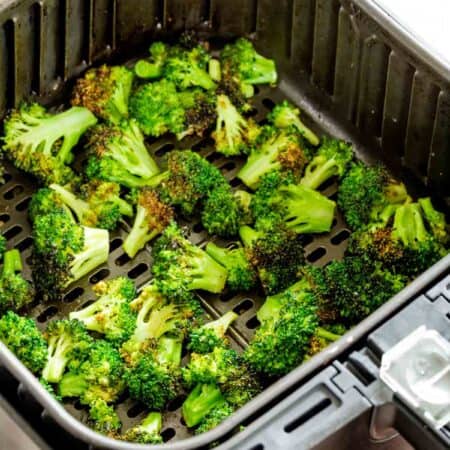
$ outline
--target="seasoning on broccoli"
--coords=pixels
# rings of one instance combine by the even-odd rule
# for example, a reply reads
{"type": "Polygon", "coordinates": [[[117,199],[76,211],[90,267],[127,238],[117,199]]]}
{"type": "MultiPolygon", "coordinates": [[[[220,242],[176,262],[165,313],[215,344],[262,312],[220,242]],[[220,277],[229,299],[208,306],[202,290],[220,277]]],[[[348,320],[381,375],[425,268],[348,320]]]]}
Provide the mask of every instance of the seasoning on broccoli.
{"type": "Polygon", "coordinates": [[[159,444],[164,442],[161,435],[162,423],[162,414],[159,412],[150,412],[141,423],[130,428],[122,435],[122,439],[127,441],[132,442],[143,444],[159,444]]]}

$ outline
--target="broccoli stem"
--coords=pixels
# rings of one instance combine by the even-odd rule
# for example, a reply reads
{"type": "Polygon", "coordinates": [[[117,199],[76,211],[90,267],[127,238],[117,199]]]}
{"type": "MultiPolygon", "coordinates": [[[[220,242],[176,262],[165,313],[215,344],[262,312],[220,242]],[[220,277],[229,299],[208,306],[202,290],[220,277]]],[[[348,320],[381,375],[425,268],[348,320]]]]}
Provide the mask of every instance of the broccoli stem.
{"type": "Polygon", "coordinates": [[[417,242],[421,242],[427,239],[428,235],[422,217],[420,210],[420,206],[417,204],[407,204],[397,208],[394,220],[394,233],[406,247],[414,247],[417,242]]]}
{"type": "Polygon", "coordinates": [[[59,383],[58,387],[59,391],[59,395],[64,398],[65,397],[81,397],[88,388],[88,384],[83,376],[79,374],[67,373],[62,378],[59,383]]]}
{"type": "Polygon", "coordinates": [[[130,258],[134,258],[138,251],[144,248],[145,244],[155,238],[159,234],[158,230],[150,228],[148,213],[146,208],[138,204],[136,215],[132,229],[124,241],[123,247],[126,253],[130,258]]]}
{"type": "Polygon", "coordinates": [[[192,73],[191,77],[194,82],[192,83],[201,87],[206,90],[211,90],[216,88],[216,85],[212,79],[207,72],[202,69],[195,67],[192,68],[192,73]]]}
{"type": "Polygon", "coordinates": [[[251,247],[253,242],[259,238],[261,238],[260,237],[259,233],[250,227],[246,225],[240,227],[239,232],[240,237],[242,241],[246,247],[251,247]]]}
{"type": "Polygon", "coordinates": [[[208,67],[208,71],[209,75],[213,81],[218,82],[222,81],[221,80],[221,68],[220,61],[216,59],[212,58],[209,60],[208,67]]]}
{"type": "Polygon", "coordinates": [[[162,414],[158,412],[150,412],[138,427],[141,430],[149,434],[154,434],[156,435],[160,433],[162,426],[162,414]]]}
{"type": "Polygon", "coordinates": [[[69,315],[69,319],[76,319],[83,323],[88,330],[95,331],[100,333],[104,333],[104,325],[103,321],[98,316],[107,317],[107,309],[109,309],[109,302],[105,302],[106,297],[101,297],[95,302],[80,310],[71,312],[69,315]]]}
{"type": "Polygon", "coordinates": [[[214,293],[220,293],[224,289],[227,277],[227,270],[201,249],[194,247],[191,253],[190,263],[192,268],[191,271],[191,280],[189,284],[189,290],[195,290],[199,289],[214,293]]]}
{"type": "Polygon", "coordinates": [[[212,329],[217,337],[223,338],[226,334],[227,330],[231,324],[238,316],[234,311],[229,311],[217,319],[213,321],[209,322],[202,326],[201,328],[212,329]]]}
{"type": "Polygon", "coordinates": [[[317,336],[323,338],[327,340],[327,341],[334,342],[340,339],[342,336],[331,332],[321,327],[318,327],[316,331],[317,336]]]}
{"type": "Polygon", "coordinates": [[[83,227],[84,233],[84,246],[82,251],[74,255],[74,258],[70,265],[71,279],[66,284],[66,286],[79,279],[103,263],[107,261],[109,253],[109,234],[107,230],[104,230],[95,228],[83,227]]]}
{"type": "Polygon", "coordinates": [[[13,274],[22,270],[22,265],[20,252],[16,249],[8,250],[4,255],[4,263],[2,271],[2,276],[4,277],[13,274]]]}
{"type": "Polygon", "coordinates": [[[312,189],[316,189],[320,186],[326,181],[330,178],[338,173],[339,168],[334,158],[328,159],[320,155],[315,157],[305,169],[305,173],[300,183],[302,185],[308,187],[312,189]]]}
{"type": "Polygon", "coordinates": [[[257,317],[260,323],[269,320],[275,321],[279,315],[282,305],[280,301],[280,295],[274,295],[267,297],[263,304],[260,308],[257,313],[257,317]]]}
{"type": "Polygon", "coordinates": [[[276,70],[275,61],[264,57],[258,54],[256,54],[252,63],[253,67],[253,71],[259,75],[250,78],[245,78],[245,82],[252,85],[255,84],[275,84],[277,80],[277,72],[276,70]]]}
{"type": "Polygon", "coordinates": [[[69,359],[68,354],[72,346],[72,342],[69,337],[62,335],[60,336],[51,338],[48,343],[48,351],[47,362],[43,370],[42,375],[45,380],[49,382],[55,383],[59,382],[64,372],[69,359]]]}
{"type": "Polygon", "coordinates": [[[88,203],[82,200],[77,197],[69,190],[57,184],[51,184],[49,187],[53,190],[58,193],[65,205],[69,207],[75,214],[79,222],[82,222],[84,217],[89,213],[90,209],[88,203]]]}
{"type": "Polygon", "coordinates": [[[145,79],[153,79],[161,77],[162,73],[162,68],[160,64],[151,63],[145,60],[139,60],[134,67],[134,71],[136,75],[140,78],[145,79]]]}
{"type": "Polygon", "coordinates": [[[161,337],[158,343],[157,359],[160,364],[169,365],[175,367],[179,367],[181,363],[182,345],[182,340],[175,338],[161,337]]]}
{"type": "Polygon", "coordinates": [[[192,427],[200,423],[202,419],[218,405],[224,401],[224,399],[220,390],[215,384],[198,384],[191,392],[183,404],[182,409],[183,417],[188,427],[192,427]]]}

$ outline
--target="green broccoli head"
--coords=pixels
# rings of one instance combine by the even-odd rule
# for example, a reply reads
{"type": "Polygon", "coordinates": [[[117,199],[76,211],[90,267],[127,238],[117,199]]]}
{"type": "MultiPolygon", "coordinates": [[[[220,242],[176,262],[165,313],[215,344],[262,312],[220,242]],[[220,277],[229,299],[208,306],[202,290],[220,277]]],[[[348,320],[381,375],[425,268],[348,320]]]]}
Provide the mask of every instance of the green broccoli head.
{"type": "Polygon", "coordinates": [[[227,280],[227,285],[231,292],[248,291],[255,287],[257,280],[257,272],[246,256],[246,252],[242,246],[238,246],[233,248],[222,248],[211,242],[209,242],[206,247],[206,252],[220,264],[225,267],[228,273],[227,280]]]}
{"type": "Polygon", "coordinates": [[[275,106],[273,110],[268,114],[267,118],[275,127],[283,129],[284,128],[294,127],[298,133],[312,145],[317,146],[320,142],[318,137],[307,127],[303,123],[300,119],[300,110],[287,101],[283,101],[283,102],[275,106]]]}
{"type": "Polygon", "coordinates": [[[127,430],[121,438],[127,441],[143,444],[159,444],[164,442],[161,435],[162,423],[162,414],[159,412],[150,412],[141,423],[127,430]]]}
{"type": "Polygon", "coordinates": [[[72,218],[64,212],[53,212],[46,215],[37,217],[34,224],[33,231],[34,244],[32,257],[33,275],[37,292],[45,299],[58,299],[64,288],[85,275],[95,268],[107,261],[109,252],[109,233],[105,230],[80,226],[75,223],[72,218]],[[45,260],[45,266],[41,262],[45,260]]]}
{"type": "Polygon", "coordinates": [[[393,205],[399,205],[407,201],[409,197],[403,184],[396,181],[391,178],[383,167],[378,166],[374,167],[369,167],[360,162],[352,164],[350,168],[342,179],[339,187],[337,203],[344,215],[346,221],[353,230],[359,230],[364,229],[370,224],[372,225],[378,221],[385,222],[383,215],[386,211],[386,206],[393,205]]]}
{"type": "Polygon", "coordinates": [[[261,324],[244,353],[244,359],[253,369],[269,376],[278,376],[286,374],[300,364],[308,349],[309,341],[318,325],[317,306],[317,300],[307,281],[302,279],[281,293],[267,298],[257,315],[261,324]]]}
{"type": "Polygon", "coordinates": [[[263,176],[273,171],[290,172],[297,176],[301,174],[305,165],[309,158],[307,151],[303,148],[299,137],[287,130],[279,130],[270,126],[266,126],[259,137],[256,145],[252,148],[247,160],[238,173],[237,177],[253,190],[257,188],[260,181],[263,176]]]}
{"type": "Polygon", "coordinates": [[[353,158],[353,151],[351,145],[343,141],[335,139],[324,139],[323,142],[312,159],[306,167],[305,172],[301,180],[301,184],[312,189],[317,189],[325,182],[333,177],[341,177],[345,174],[346,170],[353,158]]]}
{"type": "Polygon", "coordinates": [[[22,263],[20,253],[16,248],[5,252],[3,266],[0,277],[0,312],[3,313],[9,310],[18,311],[31,303],[34,299],[34,292],[30,283],[24,279],[21,273],[22,269],[22,263]]]}
{"type": "Polygon", "coordinates": [[[164,231],[164,230],[173,220],[174,213],[171,207],[160,200],[156,192],[150,188],[142,188],[137,195],[137,199],[136,214],[134,222],[130,232],[124,242],[123,247],[127,255],[132,258],[149,242],[164,231]]]}
{"type": "Polygon", "coordinates": [[[292,231],[279,226],[273,228],[273,222],[269,221],[266,222],[260,221],[260,229],[258,230],[246,226],[240,227],[240,237],[246,249],[246,255],[251,264],[256,268],[264,290],[268,294],[274,294],[279,292],[291,285],[297,278],[297,274],[305,262],[303,246],[299,237],[292,231]]]}
{"type": "Polygon", "coordinates": [[[52,182],[65,184],[72,181],[76,178],[74,173],[68,165],[72,162],[73,156],[71,151],[85,131],[96,123],[97,119],[88,109],[80,107],[73,107],[66,111],[55,114],[48,113],[45,108],[37,104],[22,104],[18,110],[14,110],[6,119],[4,125],[5,135],[3,139],[3,150],[16,167],[35,176],[40,182],[47,184],[52,182]]]}
{"type": "Polygon", "coordinates": [[[9,311],[0,318],[0,339],[22,362],[28,369],[34,373],[38,373],[45,367],[47,356],[47,343],[37,327],[35,322],[31,319],[19,316],[11,311],[9,311]]]}
{"type": "Polygon", "coordinates": [[[223,401],[212,409],[201,421],[198,425],[195,430],[195,434],[201,434],[211,430],[218,426],[222,422],[227,418],[234,412],[235,408],[226,401],[223,401]]]}
{"type": "Polygon", "coordinates": [[[95,331],[104,335],[106,339],[112,342],[120,344],[129,338],[135,329],[136,317],[129,304],[135,297],[136,290],[133,282],[129,279],[125,277],[119,277],[107,281],[102,281],[96,284],[93,289],[98,298],[95,302],[87,306],[80,310],[71,312],[69,318],[78,320],[83,323],[88,330],[95,331]]]}
{"type": "Polygon", "coordinates": [[[212,352],[215,347],[223,346],[227,344],[227,340],[225,336],[227,330],[231,324],[238,316],[234,311],[229,311],[219,318],[215,320],[202,325],[191,330],[189,337],[188,349],[197,354],[203,354],[212,352]]]}
{"type": "Polygon", "coordinates": [[[217,407],[223,404],[224,398],[219,388],[216,384],[197,384],[194,388],[184,402],[182,408],[183,419],[188,427],[193,427],[197,425],[217,407]]]}
{"type": "Polygon", "coordinates": [[[160,291],[169,298],[178,297],[183,298],[187,291],[199,289],[215,293],[219,293],[224,289],[227,276],[227,271],[204,251],[187,240],[180,229],[174,222],[166,228],[161,236],[155,243],[152,250],[153,259],[152,272],[155,278],[155,284],[160,291]]]}
{"type": "Polygon", "coordinates": [[[104,65],[100,67],[88,70],[83,78],[79,78],[76,83],[72,96],[72,105],[77,106],[82,106],[89,109],[98,117],[113,123],[118,123],[128,116],[128,102],[132,86],[134,76],[132,71],[122,66],[108,66],[104,65]]]}
{"type": "Polygon", "coordinates": [[[250,119],[246,120],[239,112],[226,95],[220,93],[217,97],[216,111],[217,117],[216,128],[212,135],[215,141],[216,150],[226,156],[235,156],[241,154],[248,154],[252,146],[260,134],[260,127],[250,119]]]}
{"type": "Polygon", "coordinates": [[[118,350],[109,343],[102,340],[96,340],[91,346],[85,360],[81,362],[78,360],[68,364],[70,371],[63,375],[59,383],[59,394],[62,398],[67,397],[79,397],[83,404],[92,404],[97,400],[102,400],[108,403],[114,402],[125,389],[125,382],[124,378],[125,366],[118,350]]]}
{"type": "Polygon", "coordinates": [[[151,178],[160,172],[158,167],[146,148],[143,136],[136,122],[130,121],[114,125],[99,125],[93,128],[89,134],[88,146],[90,155],[86,168],[86,174],[89,179],[99,179],[117,183],[130,188],[146,186],[151,178]]]}
{"type": "Polygon", "coordinates": [[[47,361],[42,373],[43,377],[46,381],[56,383],[60,381],[68,365],[72,361],[79,361],[85,359],[90,351],[93,341],[82,324],[76,320],[56,320],[50,322],[44,334],[48,344],[48,348],[47,361]]]}
{"type": "Polygon", "coordinates": [[[249,92],[248,85],[267,84],[275,84],[277,80],[277,73],[275,63],[273,60],[264,57],[257,52],[251,42],[243,38],[239,38],[232,44],[226,45],[222,51],[220,57],[221,64],[224,77],[231,77],[239,83],[243,92],[249,92]]]}
{"type": "Polygon", "coordinates": [[[98,399],[91,403],[89,411],[89,423],[95,431],[112,437],[116,437],[122,425],[119,417],[114,409],[114,407],[109,405],[102,399],[98,399]]]}
{"type": "Polygon", "coordinates": [[[73,217],[70,209],[63,201],[60,195],[53,189],[45,187],[40,189],[33,194],[28,207],[28,215],[32,223],[34,223],[37,217],[45,215],[54,212],[62,212],[73,217]]]}

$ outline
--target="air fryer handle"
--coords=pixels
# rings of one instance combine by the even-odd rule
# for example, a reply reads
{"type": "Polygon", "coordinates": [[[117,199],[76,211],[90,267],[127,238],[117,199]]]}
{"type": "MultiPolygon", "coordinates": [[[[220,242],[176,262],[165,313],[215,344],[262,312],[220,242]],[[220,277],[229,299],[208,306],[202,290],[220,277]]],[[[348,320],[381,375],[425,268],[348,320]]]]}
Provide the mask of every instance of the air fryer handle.
{"type": "Polygon", "coordinates": [[[261,417],[246,429],[220,448],[230,450],[257,450],[261,449],[280,450],[293,450],[313,448],[333,448],[333,446],[328,446],[336,435],[336,431],[344,428],[363,413],[370,410],[371,405],[354,387],[353,375],[342,367],[331,366],[324,370],[261,417]],[[343,391],[339,386],[346,386],[343,391]]]}

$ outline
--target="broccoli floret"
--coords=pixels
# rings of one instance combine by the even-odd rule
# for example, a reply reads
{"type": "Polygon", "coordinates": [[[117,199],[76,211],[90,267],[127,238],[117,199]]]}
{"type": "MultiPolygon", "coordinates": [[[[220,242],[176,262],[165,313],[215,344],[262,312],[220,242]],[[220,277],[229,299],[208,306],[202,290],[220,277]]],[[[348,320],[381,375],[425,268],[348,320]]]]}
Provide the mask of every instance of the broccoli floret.
{"type": "Polygon", "coordinates": [[[226,95],[221,94],[217,96],[217,102],[216,106],[217,116],[216,128],[212,135],[215,141],[216,150],[226,156],[232,156],[249,153],[251,146],[256,140],[260,132],[260,128],[251,119],[247,120],[242,116],[226,95]]]}
{"type": "Polygon", "coordinates": [[[418,202],[420,206],[424,217],[427,223],[430,228],[433,235],[438,241],[444,245],[448,244],[450,238],[449,229],[449,225],[446,223],[445,214],[435,209],[429,197],[424,198],[419,198],[418,202]]]}
{"type": "Polygon", "coordinates": [[[177,397],[181,391],[181,383],[179,366],[181,361],[181,341],[177,338],[163,338],[160,342],[158,348],[143,354],[133,367],[128,368],[126,375],[126,379],[131,398],[139,400],[145,404],[150,408],[160,410],[164,408],[167,403],[177,397]]]}
{"type": "Polygon", "coordinates": [[[170,223],[173,219],[174,214],[172,208],[161,201],[155,191],[149,188],[144,188],[139,191],[137,198],[136,214],[134,222],[130,232],[124,242],[123,247],[127,255],[132,258],[149,242],[161,233],[170,223]]]}
{"type": "Polygon", "coordinates": [[[324,183],[331,178],[337,176],[339,178],[343,176],[349,164],[353,158],[353,151],[351,145],[343,141],[335,139],[324,139],[320,147],[309,164],[305,167],[305,172],[300,182],[303,185],[312,189],[317,189],[324,183]]]}
{"type": "Polygon", "coordinates": [[[154,177],[159,183],[158,188],[161,200],[166,203],[179,207],[184,215],[188,216],[192,215],[199,203],[207,197],[211,191],[219,187],[228,185],[227,181],[219,169],[198,154],[189,150],[180,151],[174,150],[168,156],[168,170],[159,177],[154,177]]]}
{"type": "Polygon", "coordinates": [[[231,324],[238,316],[234,311],[229,311],[219,318],[194,329],[190,332],[189,339],[188,349],[195,353],[202,354],[212,352],[215,347],[227,345],[227,341],[225,337],[227,330],[231,324]]]}
{"type": "Polygon", "coordinates": [[[301,363],[308,348],[309,342],[318,325],[317,306],[317,300],[306,279],[302,279],[279,294],[268,297],[256,315],[261,324],[244,353],[244,358],[253,369],[271,376],[279,376],[287,373],[301,363]]]}
{"type": "Polygon", "coordinates": [[[20,253],[17,249],[7,251],[4,255],[4,260],[0,278],[0,313],[2,314],[8,310],[18,311],[32,302],[34,298],[33,288],[28,281],[24,279],[21,273],[22,269],[22,263],[20,253]]]}
{"type": "Polygon", "coordinates": [[[28,216],[33,224],[37,217],[46,215],[53,212],[59,212],[67,214],[69,217],[73,217],[72,212],[65,204],[62,200],[61,196],[54,190],[46,187],[47,188],[42,188],[33,194],[28,207],[28,216]]]}
{"type": "Polygon", "coordinates": [[[228,287],[232,292],[245,291],[249,291],[256,285],[257,279],[257,274],[254,268],[248,259],[242,246],[231,248],[222,248],[209,241],[206,247],[206,252],[220,264],[225,267],[228,273],[227,282],[226,281],[228,287]]]}
{"type": "Polygon", "coordinates": [[[85,359],[91,348],[93,341],[82,324],[76,320],[57,320],[50,322],[44,334],[48,344],[48,348],[47,361],[43,370],[42,376],[46,381],[56,383],[60,381],[69,363],[73,360],[85,359]]]}
{"type": "Polygon", "coordinates": [[[19,316],[11,311],[9,311],[0,318],[0,339],[22,362],[31,372],[36,373],[40,372],[46,364],[47,354],[47,343],[35,323],[32,319],[19,316]]]}
{"type": "Polygon", "coordinates": [[[77,360],[74,365],[69,362],[69,367],[70,371],[63,376],[59,383],[59,394],[62,398],[69,397],[80,397],[81,403],[90,405],[99,399],[109,403],[114,402],[125,389],[125,382],[124,378],[125,366],[118,350],[109,343],[102,340],[97,340],[92,345],[88,353],[87,359],[80,363],[77,360]]]}
{"type": "Polygon", "coordinates": [[[294,184],[290,183],[288,177],[284,177],[278,172],[272,172],[263,177],[251,201],[251,208],[256,221],[257,227],[259,219],[266,220],[270,219],[275,223],[281,222],[285,227],[297,233],[316,233],[329,232],[332,226],[335,209],[335,202],[316,191],[300,184],[294,184]]]}
{"type": "Polygon", "coordinates": [[[174,83],[163,79],[163,80],[142,85],[133,93],[130,99],[130,114],[137,122],[140,128],[145,135],[153,136],[157,137],[167,132],[177,133],[181,133],[185,131],[185,109],[181,101],[180,95],[177,91],[174,83]]]}
{"type": "Polygon", "coordinates": [[[33,229],[34,244],[32,257],[33,275],[37,292],[45,299],[58,299],[63,289],[95,268],[107,261],[109,252],[109,234],[107,230],[85,227],[77,225],[70,216],[62,212],[53,212],[36,218],[33,229]]]}
{"type": "Polygon", "coordinates": [[[248,92],[248,85],[265,84],[275,84],[277,80],[277,73],[274,60],[268,59],[257,53],[252,43],[245,38],[239,38],[233,44],[229,44],[225,46],[220,55],[221,64],[224,77],[230,77],[238,81],[243,92],[248,92]]]}
{"type": "Polygon", "coordinates": [[[210,58],[207,52],[202,46],[199,45],[189,50],[185,50],[180,47],[172,47],[164,66],[164,77],[175,84],[179,89],[186,89],[192,87],[200,87],[206,90],[212,90],[216,88],[216,85],[211,78],[207,70],[208,63],[210,58]]]}
{"type": "Polygon", "coordinates": [[[126,361],[131,364],[137,360],[144,353],[148,347],[154,346],[155,342],[162,339],[165,335],[177,336],[182,340],[191,326],[195,326],[196,320],[200,313],[201,308],[197,299],[192,295],[184,295],[184,301],[169,303],[160,293],[157,289],[154,284],[150,284],[142,289],[140,294],[135,300],[131,302],[131,309],[137,313],[135,328],[133,333],[129,340],[123,344],[121,351],[126,361]]]}
{"type": "MultiPolygon", "coordinates": [[[[241,89],[241,86],[237,80],[228,75],[221,78],[220,83],[216,92],[218,95],[222,94],[228,97],[230,101],[239,112],[243,114],[250,112],[253,108],[247,97],[241,89]]],[[[252,91],[253,89],[251,85],[247,85],[252,91]]]]}
{"type": "Polygon", "coordinates": [[[231,237],[237,235],[239,227],[242,223],[240,206],[231,188],[228,184],[223,184],[212,190],[206,197],[201,215],[202,224],[209,234],[215,234],[222,237],[231,237]]]}
{"type": "Polygon", "coordinates": [[[135,74],[140,78],[147,79],[153,79],[160,78],[163,73],[163,68],[167,58],[170,50],[167,45],[159,41],[152,43],[149,49],[150,57],[151,58],[147,59],[139,60],[134,67],[135,74]]]}
{"type": "Polygon", "coordinates": [[[272,228],[273,222],[269,222],[263,225],[261,220],[261,229],[257,230],[247,226],[240,227],[240,237],[246,249],[246,255],[251,264],[256,268],[263,287],[265,292],[269,295],[277,293],[294,283],[297,278],[297,274],[301,267],[305,264],[304,251],[300,238],[293,231],[285,229],[281,227],[272,228]]]}
{"type": "Polygon", "coordinates": [[[346,331],[345,327],[339,324],[336,325],[329,325],[326,327],[318,327],[315,332],[311,338],[309,344],[309,348],[307,354],[305,355],[305,359],[308,359],[315,355],[319,353],[327,347],[332,343],[338,341],[346,331]]]}
{"type": "Polygon", "coordinates": [[[264,175],[274,171],[290,171],[299,176],[309,158],[300,145],[299,139],[293,134],[285,130],[280,131],[274,128],[267,126],[264,130],[256,145],[252,149],[245,164],[238,173],[237,177],[245,183],[250,189],[256,189],[261,179],[264,175]]]}
{"type": "Polygon", "coordinates": [[[300,119],[300,110],[286,100],[275,106],[272,111],[268,114],[267,119],[276,127],[281,129],[285,128],[294,127],[299,134],[314,146],[318,145],[320,141],[313,131],[306,127],[300,119]]]}
{"type": "Polygon", "coordinates": [[[322,273],[314,279],[313,283],[320,299],[320,309],[335,311],[343,323],[351,325],[360,321],[386,302],[406,285],[407,280],[404,276],[392,273],[378,261],[374,261],[366,256],[347,256],[341,261],[333,261],[324,268],[322,273]]]}
{"type": "Polygon", "coordinates": [[[159,444],[164,442],[161,435],[162,423],[162,414],[158,412],[150,412],[143,421],[139,424],[127,430],[122,437],[122,439],[130,442],[134,442],[142,444],[159,444]]]}
{"type": "Polygon", "coordinates": [[[152,272],[155,279],[155,284],[161,293],[169,298],[176,297],[184,297],[187,291],[199,289],[219,294],[224,289],[227,276],[227,271],[204,251],[187,240],[183,235],[182,230],[173,222],[165,230],[155,243],[152,250],[153,259],[152,272]]]}
{"type": "Polygon", "coordinates": [[[68,186],[66,187],[56,184],[51,184],[49,187],[57,193],[61,202],[69,208],[77,218],[80,224],[87,226],[112,230],[116,228],[119,220],[124,215],[129,217],[133,215],[133,208],[126,201],[120,198],[120,187],[117,183],[97,180],[92,180],[91,182],[80,187],[80,194],[74,193],[68,186]]]}
{"type": "Polygon", "coordinates": [[[62,402],[62,397],[56,392],[54,384],[50,383],[42,378],[39,379],[39,380],[41,384],[47,391],[50,395],[60,402],[62,402]]]}
{"type": "Polygon", "coordinates": [[[112,406],[108,405],[105,401],[101,399],[97,399],[90,405],[89,414],[89,423],[95,431],[112,437],[116,437],[122,425],[120,420],[116,412],[112,406]]]}
{"type": "Polygon", "coordinates": [[[386,222],[381,215],[386,212],[386,206],[391,205],[399,205],[409,200],[409,197],[403,184],[391,178],[383,167],[369,167],[360,162],[353,164],[342,179],[339,187],[338,194],[337,203],[344,215],[346,221],[353,230],[358,230],[366,228],[369,223],[373,224],[380,220],[386,222]]]}
{"type": "Polygon", "coordinates": [[[83,78],[78,79],[75,86],[72,97],[72,105],[86,107],[98,117],[113,123],[118,123],[123,119],[128,117],[128,102],[132,86],[134,76],[132,71],[122,66],[108,66],[104,65],[100,67],[88,70],[83,78]]]}
{"type": "Polygon", "coordinates": [[[189,395],[182,405],[182,412],[184,421],[188,427],[193,427],[197,425],[217,407],[224,403],[224,398],[218,386],[214,384],[198,384],[190,393],[189,395]]]}
{"type": "Polygon", "coordinates": [[[125,277],[119,277],[106,281],[102,281],[96,284],[93,289],[98,298],[95,302],[80,310],[71,312],[69,318],[81,321],[88,330],[95,331],[99,333],[104,334],[106,339],[116,343],[121,343],[128,339],[132,334],[134,330],[136,318],[134,312],[131,310],[130,303],[135,297],[136,290],[133,282],[129,279],[125,277]]]}
{"type": "Polygon", "coordinates": [[[201,421],[195,430],[195,434],[201,434],[205,432],[209,431],[216,427],[227,418],[234,412],[235,408],[226,401],[224,401],[212,409],[201,421]]]}
{"type": "Polygon", "coordinates": [[[377,223],[370,225],[368,230],[356,232],[352,235],[347,253],[355,255],[366,255],[373,259],[380,261],[386,268],[412,278],[424,271],[448,253],[440,241],[442,229],[438,229],[438,233],[436,237],[431,226],[428,232],[426,225],[425,213],[419,199],[419,203],[407,203],[401,206],[397,206],[394,211],[389,205],[386,209],[389,213],[382,214],[388,219],[384,227],[377,223]]]}
{"type": "Polygon", "coordinates": [[[7,242],[6,238],[2,235],[0,233],[0,261],[2,260],[7,247],[7,242]]]}
{"type": "Polygon", "coordinates": [[[86,169],[86,174],[89,179],[99,179],[114,182],[130,188],[145,186],[152,177],[159,173],[159,169],[155,162],[150,155],[145,145],[143,136],[135,122],[131,121],[112,126],[100,125],[93,128],[89,136],[89,145],[90,155],[86,169]]]}
{"type": "Polygon", "coordinates": [[[71,181],[75,178],[75,173],[65,164],[71,164],[73,157],[71,151],[85,131],[96,123],[97,119],[87,108],[75,107],[61,113],[53,114],[47,112],[45,108],[37,104],[22,104],[18,110],[14,110],[6,119],[4,125],[5,132],[3,150],[12,161],[16,167],[35,176],[41,182],[45,184],[54,182],[64,184],[71,181]]]}

